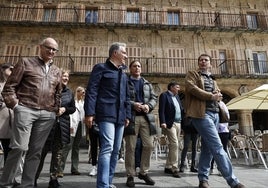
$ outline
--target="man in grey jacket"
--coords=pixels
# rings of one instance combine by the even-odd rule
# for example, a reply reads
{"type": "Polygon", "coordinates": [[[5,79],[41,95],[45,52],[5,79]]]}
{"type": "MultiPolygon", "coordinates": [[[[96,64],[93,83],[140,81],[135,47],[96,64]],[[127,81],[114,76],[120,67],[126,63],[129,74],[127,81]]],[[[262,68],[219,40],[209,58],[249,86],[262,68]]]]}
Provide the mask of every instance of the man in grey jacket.
{"type": "Polygon", "coordinates": [[[3,89],[2,94],[7,107],[13,109],[14,113],[14,127],[12,130],[12,134],[10,147],[12,148],[8,155],[0,181],[0,187],[2,188],[13,187],[14,181],[22,156],[25,154],[25,160],[20,187],[26,188],[30,188],[34,187],[35,175],[39,164],[41,152],[44,144],[55,121],[56,115],[59,109],[61,88],[61,73],[59,68],[53,64],[53,58],[58,50],[58,44],[53,38],[45,38],[40,45],[40,56],[31,58],[23,58],[16,64],[3,89]]]}
{"type": "Polygon", "coordinates": [[[141,159],[140,170],[138,178],[144,180],[147,185],[154,185],[156,182],[149,177],[148,172],[150,166],[150,162],[151,154],[153,147],[153,136],[156,132],[155,127],[151,124],[154,123],[154,115],[151,111],[155,108],[157,101],[157,97],[155,93],[151,84],[145,79],[141,75],[141,63],[135,60],[130,63],[129,67],[130,71],[129,85],[131,106],[132,112],[132,120],[129,126],[125,128],[126,154],[125,160],[125,164],[127,175],[127,180],[126,185],[129,187],[135,187],[134,179],[135,171],[135,150],[137,139],[138,134],[140,135],[142,142],[143,147],[141,159]]]}

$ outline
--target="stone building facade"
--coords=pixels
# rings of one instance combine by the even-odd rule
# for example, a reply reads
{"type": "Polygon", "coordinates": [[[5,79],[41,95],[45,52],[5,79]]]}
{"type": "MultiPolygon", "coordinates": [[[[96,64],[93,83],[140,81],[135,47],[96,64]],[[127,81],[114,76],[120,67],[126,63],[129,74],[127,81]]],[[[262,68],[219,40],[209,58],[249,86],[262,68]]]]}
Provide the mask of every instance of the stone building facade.
{"type": "MultiPolygon", "coordinates": [[[[268,67],[267,63],[268,31],[268,0],[262,0],[257,1],[251,0],[217,0],[145,0],[40,0],[1,0],[0,5],[0,55],[1,61],[17,62],[19,56],[31,56],[38,55],[39,49],[38,44],[41,39],[49,36],[55,38],[59,43],[60,50],[55,61],[61,67],[71,69],[70,85],[72,89],[80,85],[86,86],[93,65],[104,60],[108,55],[108,48],[113,41],[126,42],[129,59],[140,59],[143,64],[143,75],[152,82],[158,94],[163,92],[170,81],[175,80],[180,82],[183,94],[185,73],[189,70],[197,67],[197,57],[204,52],[211,55],[214,61],[212,71],[216,76],[219,85],[225,97],[226,102],[242,93],[267,83],[268,67]]],[[[232,124],[237,122],[242,133],[252,135],[255,129],[268,129],[268,117],[266,111],[245,111],[232,111],[232,124]]]]}

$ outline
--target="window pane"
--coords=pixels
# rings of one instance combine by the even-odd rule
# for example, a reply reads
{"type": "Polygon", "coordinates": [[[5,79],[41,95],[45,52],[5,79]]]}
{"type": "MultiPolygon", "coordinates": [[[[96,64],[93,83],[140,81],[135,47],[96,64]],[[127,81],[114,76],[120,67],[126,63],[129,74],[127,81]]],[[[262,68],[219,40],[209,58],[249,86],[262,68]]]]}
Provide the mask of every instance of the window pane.
{"type": "Polygon", "coordinates": [[[226,55],[225,51],[220,51],[219,53],[220,65],[220,69],[222,73],[226,73],[227,71],[227,66],[226,55]]]}
{"type": "Polygon", "coordinates": [[[98,19],[98,10],[86,10],[86,15],[85,22],[88,23],[97,23],[98,19]]]}
{"type": "Polygon", "coordinates": [[[179,13],[177,12],[168,12],[167,20],[168,19],[167,21],[168,25],[179,25],[179,13]]]}
{"type": "Polygon", "coordinates": [[[267,68],[268,70],[267,65],[267,61],[265,52],[260,52],[258,53],[258,57],[260,72],[263,73],[267,73],[268,72],[267,68]]]}
{"type": "Polygon", "coordinates": [[[46,22],[52,21],[56,21],[56,9],[44,9],[43,21],[48,21],[46,22]]]}
{"type": "Polygon", "coordinates": [[[254,69],[255,73],[268,73],[267,61],[266,54],[265,52],[253,52],[253,57],[254,69]]]}
{"type": "Polygon", "coordinates": [[[247,23],[248,27],[252,29],[256,29],[258,27],[257,24],[257,15],[253,14],[249,15],[246,16],[247,20],[247,23]]]}
{"type": "Polygon", "coordinates": [[[260,73],[258,61],[258,57],[257,53],[253,53],[253,57],[254,71],[256,73],[260,73]]]}
{"type": "Polygon", "coordinates": [[[126,23],[131,23],[138,24],[139,22],[139,20],[140,16],[138,11],[135,11],[127,10],[126,17],[126,23]]]}

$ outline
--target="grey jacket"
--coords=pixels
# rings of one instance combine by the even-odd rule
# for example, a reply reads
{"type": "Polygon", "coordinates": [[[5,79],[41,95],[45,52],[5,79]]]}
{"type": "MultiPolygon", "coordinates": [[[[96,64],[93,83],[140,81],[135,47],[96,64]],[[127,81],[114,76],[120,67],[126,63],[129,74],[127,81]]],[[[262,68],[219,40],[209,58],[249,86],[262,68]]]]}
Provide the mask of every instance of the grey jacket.
{"type": "MultiPolygon", "coordinates": [[[[149,107],[149,112],[150,113],[146,114],[147,121],[149,122],[150,128],[150,133],[151,135],[156,134],[155,119],[154,114],[151,113],[152,111],[155,107],[157,103],[157,97],[158,97],[155,93],[153,87],[151,83],[142,77],[144,83],[143,87],[143,91],[144,103],[148,105],[149,107]]],[[[136,94],[135,89],[133,84],[129,79],[128,83],[129,87],[130,99],[131,107],[131,111],[132,117],[129,126],[126,127],[125,130],[124,134],[127,135],[134,135],[135,133],[135,120],[136,112],[134,109],[134,104],[136,101],[136,94]]]]}

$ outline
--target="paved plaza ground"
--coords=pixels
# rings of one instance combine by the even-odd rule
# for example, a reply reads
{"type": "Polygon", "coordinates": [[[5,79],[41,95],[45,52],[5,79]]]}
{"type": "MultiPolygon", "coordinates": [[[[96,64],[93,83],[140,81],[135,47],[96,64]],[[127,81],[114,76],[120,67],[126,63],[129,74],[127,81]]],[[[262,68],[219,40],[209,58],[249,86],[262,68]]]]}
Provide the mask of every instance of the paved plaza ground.
{"type": "MultiPolygon", "coordinates": [[[[198,187],[198,181],[196,173],[192,173],[187,169],[185,173],[182,174],[182,178],[174,178],[171,176],[164,173],[165,156],[161,156],[157,158],[159,159],[152,158],[151,163],[150,175],[156,182],[155,186],[151,186],[145,185],[143,181],[135,177],[136,187],[144,188],[148,188],[152,187],[157,188],[194,188],[198,187]]],[[[248,188],[268,188],[268,170],[264,169],[263,165],[257,164],[250,166],[246,165],[243,158],[233,159],[232,160],[235,174],[240,180],[248,188]]],[[[81,149],[80,154],[80,161],[79,169],[82,175],[78,176],[71,175],[70,170],[70,156],[69,156],[63,178],[59,179],[62,188],[92,188],[96,187],[96,177],[92,177],[88,176],[89,171],[91,166],[88,162],[88,155],[86,149],[81,149]]],[[[119,188],[127,188],[125,184],[126,180],[126,176],[125,171],[124,164],[118,163],[114,180],[114,184],[119,188]]],[[[51,155],[49,153],[45,162],[44,168],[38,181],[38,188],[47,188],[49,180],[49,164],[51,155]]],[[[219,176],[217,170],[214,174],[210,176],[209,185],[210,183],[211,188],[228,188],[228,186],[223,178],[219,176]]]]}

